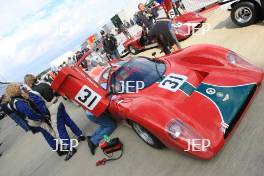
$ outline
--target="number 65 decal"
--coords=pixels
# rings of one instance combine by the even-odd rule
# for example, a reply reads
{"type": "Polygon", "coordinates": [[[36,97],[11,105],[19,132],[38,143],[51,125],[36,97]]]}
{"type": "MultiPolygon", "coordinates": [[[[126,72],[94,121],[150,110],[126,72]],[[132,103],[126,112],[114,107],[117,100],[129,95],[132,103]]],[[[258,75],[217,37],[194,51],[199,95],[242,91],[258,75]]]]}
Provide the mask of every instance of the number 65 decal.
{"type": "Polygon", "coordinates": [[[75,100],[84,106],[88,108],[88,110],[93,110],[97,104],[98,104],[102,97],[99,95],[94,91],[90,88],[88,86],[84,85],[75,97],[75,100]]]}
{"type": "Polygon", "coordinates": [[[160,88],[163,88],[169,90],[173,92],[176,92],[180,87],[187,79],[187,77],[186,76],[172,73],[167,76],[166,77],[159,85],[160,88]]]}

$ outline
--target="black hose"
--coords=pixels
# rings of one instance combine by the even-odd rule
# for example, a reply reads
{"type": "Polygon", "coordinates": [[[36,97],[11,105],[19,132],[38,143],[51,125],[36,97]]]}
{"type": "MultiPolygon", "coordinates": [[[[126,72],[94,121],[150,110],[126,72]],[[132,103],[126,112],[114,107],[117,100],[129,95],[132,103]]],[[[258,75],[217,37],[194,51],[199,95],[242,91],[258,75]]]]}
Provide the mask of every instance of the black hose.
{"type": "Polygon", "coordinates": [[[105,162],[112,161],[120,159],[123,155],[124,149],[123,148],[123,144],[121,144],[121,146],[120,155],[117,157],[113,158],[114,153],[113,155],[114,152],[110,154],[113,154],[111,156],[108,154],[104,152],[103,153],[109,158],[105,160],[105,162]]]}

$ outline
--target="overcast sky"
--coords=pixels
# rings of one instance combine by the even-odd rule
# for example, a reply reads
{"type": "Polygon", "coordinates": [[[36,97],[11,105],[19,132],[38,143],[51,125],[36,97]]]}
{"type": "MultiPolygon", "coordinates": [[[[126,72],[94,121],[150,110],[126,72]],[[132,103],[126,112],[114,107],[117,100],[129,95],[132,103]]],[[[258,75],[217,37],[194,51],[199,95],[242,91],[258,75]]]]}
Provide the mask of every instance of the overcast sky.
{"type": "Polygon", "coordinates": [[[0,20],[1,27],[0,30],[0,76],[4,77],[9,81],[21,81],[25,73],[38,73],[48,67],[50,62],[51,61],[65,52],[73,49],[78,45],[79,45],[91,34],[97,30],[115,14],[124,8],[130,6],[134,9],[141,0],[56,0],[0,0],[0,13],[1,11],[0,20]]]}

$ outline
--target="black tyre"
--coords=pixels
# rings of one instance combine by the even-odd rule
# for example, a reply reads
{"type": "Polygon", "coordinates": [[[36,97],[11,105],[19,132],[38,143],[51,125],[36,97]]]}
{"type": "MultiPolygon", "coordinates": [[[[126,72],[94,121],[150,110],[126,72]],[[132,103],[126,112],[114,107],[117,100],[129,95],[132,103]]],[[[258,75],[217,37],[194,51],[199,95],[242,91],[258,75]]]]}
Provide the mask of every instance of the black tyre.
{"type": "Polygon", "coordinates": [[[136,48],[134,46],[130,45],[128,48],[129,52],[134,55],[136,55],[138,52],[136,48]]]}
{"type": "Polygon", "coordinates": [[[159,149],[165,148],[164,144],[152,134],[150,132],[140,125],[134,122],[132,122],[130,123],[132,127],[135,132],[145,143],[154,148],[159,149]]]}
{"type": "Polygon", "coordinates": [[[258,8],[254,3],[250,2],[243,1],[245,2],[240,2],[238,3],[232,8],[231,13],[231,18],[234,23],[239,26],[243,27],[248,26],[253,24],[257,21],[258,17],[258,8]]]}

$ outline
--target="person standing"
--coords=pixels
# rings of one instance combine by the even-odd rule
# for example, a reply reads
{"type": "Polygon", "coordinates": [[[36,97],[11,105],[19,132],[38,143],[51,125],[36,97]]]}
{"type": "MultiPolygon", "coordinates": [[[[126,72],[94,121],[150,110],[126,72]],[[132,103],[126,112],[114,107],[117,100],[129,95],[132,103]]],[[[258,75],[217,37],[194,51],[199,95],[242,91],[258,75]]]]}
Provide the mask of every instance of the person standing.
{"type": "Polygon", "coordinates": [[[144,4],[143,3],[139,3],[138,6],[138,10],[139,10],[134,16],[134,17],[136,24],[142,27],[142,32],[141,37],[139,41],[140,45],[143,46],[147,45],[149,41],[148,33],[150,29],[151,29],[154,24],[155,20],[158,16],[158,14],[154,8],[152,10],[146,9],[144,4]]]}
{"type": "Polygon", "coordinates": [[[157,12],[156,14],[154,10],[155,9],[151,10],[146,9],[144,4],[143,3],[139,3],[138,5],[138,9],[139,11],[135,14],[135,18],[136,24],[142,27],[148,29],[146,30],[150,30],[153,25],[155,20],[158,16],[157,12]]]}
{"type": "Polygon", "coordinates": [[[118,48],[117,41],[117,40],[114,36],[114,35],[106,33],[105,31],[101,30],[101,32],[100,32],[102,36],[103,47],[104,51],[108,54],[106,55],[110,55],[112,59],[120,58],[120,55],[117,48],[118,48]]]}

